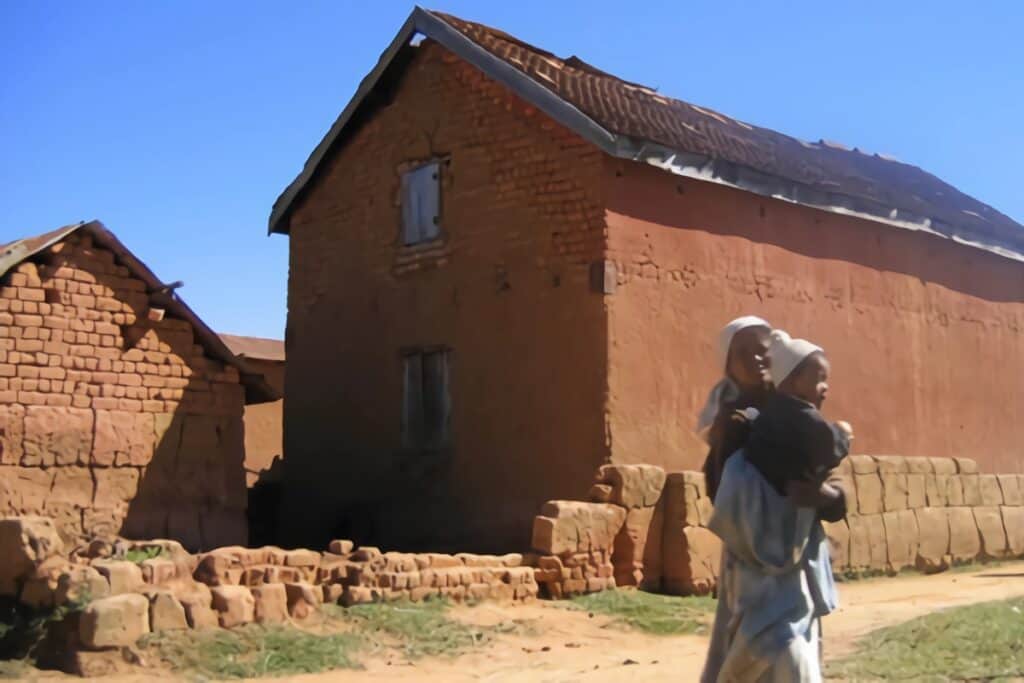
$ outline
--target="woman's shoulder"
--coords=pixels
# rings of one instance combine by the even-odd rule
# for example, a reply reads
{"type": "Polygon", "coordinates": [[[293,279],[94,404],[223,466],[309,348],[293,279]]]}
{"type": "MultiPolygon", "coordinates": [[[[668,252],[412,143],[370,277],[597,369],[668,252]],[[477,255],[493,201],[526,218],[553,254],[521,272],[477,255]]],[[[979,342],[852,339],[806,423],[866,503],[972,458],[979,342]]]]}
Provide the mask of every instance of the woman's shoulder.
{"type": "Polygon", "coordinates": [[[760,410],[771,398],[775,392],[773,388],[770,384],[766,384],[754,390],[743,391],[733,398],[722,403],[722,408],[718,416],[720,416],[724,413],[753,408],[760,410]]]}

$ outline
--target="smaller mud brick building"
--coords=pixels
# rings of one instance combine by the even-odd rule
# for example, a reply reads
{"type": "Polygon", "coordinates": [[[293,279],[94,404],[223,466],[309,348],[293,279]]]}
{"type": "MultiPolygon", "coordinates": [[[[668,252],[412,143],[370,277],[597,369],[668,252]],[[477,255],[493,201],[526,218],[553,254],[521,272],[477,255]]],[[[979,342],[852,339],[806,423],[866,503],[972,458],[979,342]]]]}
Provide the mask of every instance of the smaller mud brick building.
{"type": "Polygon", "coordinates": [[[489,550],[527,546],[531,517],[545,500],[583,497],[590,473],[601,464],[651,463],[672,471],[699,469],[706,447],[694,433],[695,414],[720,372],[712,345],[720,325],[739,314],[757,314],[828,349],[835,373],[827,412],[854,423],[861,452],[926,457],[971,457],[987,472],[1024,472],[1024,425],[1024,227],[916,166],[833,143],[801,141],[617,78],[576,57],[563,58],[493,28],[417,8],[272,211],[269,230],[290,236],[287,349],[285,540],[310,545],[336,536],[406,548],[427,545],[489,550]]]}
{"type": "MultiPolygon", "coordinates": [[[[271,467],[275,459],[282,455],[283,399],[269,402],[248,404],[245,409],[245,463],[247,484],[252,487],[263,473],[271,467]]],[[[243,360],[253,372],[259,373],[275,392],[284,396],[285,356],[284,344],[281,340],[225,334],[221,333],[220,338],[234,354],[243,360]]]]}
{"type": "Polygon", "coordinates": [[[0,246],[0,515],[41,514],[52,518],[65,539],[116,534],[137,538],[173,538],[194,549],[246,542],[243,408],[245,404],[275,400],[278,396],[260,375],[249,370],[192,311],[103,225],[92,221],[0,246]]]}

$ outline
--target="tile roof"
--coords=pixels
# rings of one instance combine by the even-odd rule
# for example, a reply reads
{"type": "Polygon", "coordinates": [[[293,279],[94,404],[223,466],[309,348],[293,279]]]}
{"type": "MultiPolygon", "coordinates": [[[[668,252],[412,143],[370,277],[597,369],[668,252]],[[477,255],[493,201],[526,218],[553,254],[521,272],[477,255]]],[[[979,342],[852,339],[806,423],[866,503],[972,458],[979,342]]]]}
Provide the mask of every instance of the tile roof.
{"type": "Polygon", "coordinates": [[[748,124],[709,109],[664,96],[647,87],[619,79],[575,57],[561,58],[501,31],[442,13],[416,9],[375,69],[361,84],[359,91],[306,164],[305,169],[275,204],[270,227],[272,232],[287,232],[288,209],[387,67],[407,46],[415,31],[434,39],[614,156],[650,163],[677,173],[815,207],[928,232],[1024,261],[1024,228],[1014,220],[917,167],[875,154],[869,154],[824,141],[810,143],[764,128],[748,124]]]}
{"type": "MultiPolygon", "coordinates": [[[[40,235],[20,239],[0,246],[0,278],[19,264],[78,231],[89,233],[97,244],[113,252],[119,263],[127,268],[136,277],[145,282],[150,293],[163,289],[166,285],[111,232],[99,220],[65,226],[40,235]]],[[[247,403],[260,403],[276,400],[281,397],[265,380],[263,375],[252,371],[242,358],[233,353],[223,341],[173,291],[168,294],[161,294],[161,306],[165,306],[170,312],[191,324],[198,342],[210,356],[238,369],[245,391],[247,403]]]]}

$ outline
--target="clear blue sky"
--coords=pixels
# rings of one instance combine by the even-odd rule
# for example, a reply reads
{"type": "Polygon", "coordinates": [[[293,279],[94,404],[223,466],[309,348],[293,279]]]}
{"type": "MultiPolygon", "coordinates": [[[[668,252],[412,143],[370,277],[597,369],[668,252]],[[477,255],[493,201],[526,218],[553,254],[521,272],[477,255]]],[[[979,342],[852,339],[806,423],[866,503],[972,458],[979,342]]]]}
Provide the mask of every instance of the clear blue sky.
{"type": "MultiPolygon", "coordinates": [[[[0,243],[83,219],[100,218],[164,280],[185,280],[182,296],[215,330],[281,337],[286,315],[287,237],[265,235],[271,203],[296,173],[410,12],[413,5],[394,1],[274,2],[0,0],[0,65],[0,243]]],[[[766,2],[566,2],[527,0],[496,3],[443,0],[429,7],[492,25],[561,55],[576,54],[596,66],[686,100],[805,139],[827,138],[917,164],[1020,221],[1024,221],[1024,40],[1024,3],[1013,0],[968,3],[944,1],[766,2]]]]}

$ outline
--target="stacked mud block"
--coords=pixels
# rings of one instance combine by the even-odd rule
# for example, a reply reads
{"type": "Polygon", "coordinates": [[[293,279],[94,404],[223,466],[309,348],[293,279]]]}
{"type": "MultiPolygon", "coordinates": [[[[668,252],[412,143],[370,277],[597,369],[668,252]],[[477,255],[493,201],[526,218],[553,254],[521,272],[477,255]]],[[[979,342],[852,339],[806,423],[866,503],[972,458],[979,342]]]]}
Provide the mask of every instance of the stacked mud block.
{"type": "Polygon", "coordinates": [[[648,465],[606,465],[599,468],[589,495],[590,502],[549,501],[534,520],[533,546],[537,554],[537,579],[543,597],[558,598],[616,587],[632,586],[676,595],[707,594],[715,589],[722,544],[703,526],[709,521],[712,508],[701,472],[666,473],[659,467],[648,465]]]}
{"type": "Polygon", "coordinates": [[[521,555],[417,554],[385,552],[369,547],[354,549],[351,541],[332,541],[327,553],[301,549],[224,547],[198,555],[189,554],[177,541],[94,540],[68,552],[52,520],[42,517],[0,518],[0,596],[14,598],[27,607],[46,609],[78,601],[84,605],[63,628],[63,648],[72,658],[66,668],[80,672],[99,672],[104,661],[100,655],[133,646],[146,633],[180,629],[231,628],[251,623],[271,624],[306,619],[326,603],[355,604],[402,600],[448,599],[455,602],[492,600],[523,601],[537,597],[536,568],[521,555]]]}
{"type": "Polygon", "coordinates": [[[547,502],[534,521],[532,546],[537,553],[537,579],[543,597],[558,598],[600,591],[618,586],[654,587],[661,584],[662,509],[659,504],[665,483],[665,473],[660,467],[646,465],[605,465],[598,470],[587,502],[557,500],[547,502]]]}
{"type": "MultiPolygon", "coordinates": [[[[955,564],[1024,556],[1024,474],[981,474],[975,461],[965,458],[936,458],[885,456],[851,456],[844,461],[835,476],[847,495],[848,515],[843,521],[823,524],[830,541],[833,569],[842,575],[894,574],[908,568],[937,573],[955,564]]],[[[705,528],[713,509],[700,472],[668,473],[662,498],[664,510],[661,568],[661,591],[674,594],[706,594],[714,589],[720,561],[721,542],[705,528]]]]}
{"type": "Polygon", "coordinates": [[[433,597],[449,599],[456,602],[492,599],[505,600],[525,600],[537,595],[532,567],[524,566],[522,555],[489,556],[466,554],[451,555],[434,553],[414,554],[380,551],[369,546],[354,550],[350,541],[337,540],[331,543],[329,551],[324,553],[307,550],[287,551],[272,547],[249,549],[237,547],[216,549],[199,557],[195,579],[211,586],[216,598],[219,588],[227,588],[227,594],[238,594],[238,588],[254,593],[257,621],[261,602],[269,597],[279,602],[279,595],[286,595],[288,617],[302,618],[318,605],[327,602],[349,605],[373,602],[402,600],[419,601],[433,597]]]}
{"type": "Polygon", "coordinates": [[[78,603],[84,607],[56,625],[61,644],[57,651],[68,658],[60,663],[67,669],[81,673],[103,673],[100,657],[106,653],[135,645],[140,637],[151,632],[218,625],[217,615],[211,608],[211,589],[191,578],[197,562],[177,541],[155,541],[140,543],[119,542],[120,548],[100,539],[68,553],[53,520],[43,517],[0,518],[0,553],[6,560],[0,564],[0,596],[14,598],[27,607],[43,610],[78,603]],[[157,556],[137,562],[118,559],[113,555],[134,552],[140,557],[157,556]]]}
{"type": "MultiPolygon", "coordinates": [[[[382,553],[374,548],[361,548],[351,555],[348,566],[349,576],[342,579],[341,604],[348,605],[379,601],[409,600],[419,601],[433,597],[445,598],[456,601],[507,600],[524,600],[536,597],[537,591],[533,568],[525,565],[523,556],[519,554],[497,556],[460,553],[455,555],[435,553],[413,554],[390,552],[382,553]]],[[[344,572],[339,566],[339,576],[344,572]]]]}
{"type": "Polygon", "coordinates": [[[894,573],[910,566],[926,572],[940,571],[952,565],[973,561],[1024,556],[1024,476],[1013,474],[982,474],[974,460],[963,458],[908,458],[892,456],[851,456],[841,470],[843,485],[849,494],[847,518],[839,523],[825,525],[832,544],[833,564],[835,570],[852,574],[894,573]]]}
{"type": "MultiPolygon", "coordinates": [[[[16,559],[0,570],[0,595],[15,597],[31,607],[51,607],[66,603],[68,596],[86,585],[85,594],[92,600],[127,593],[141,593],[153,602],[159,592],[161,605],[184,615],[181,627],[232,626],[305,618],[324,603],[354,604],[401,600],[448,599],[456,602],[490,600],[526,600],[536,597],[535,566],[525,564],[523,555],[413,554],[380,551],[370,546],[354,550],[350,541],[333,541],[329,553],[300,549],[224,547],[198,555],[188,554],[177,541],[95,541],[68,554],[51,519],[27,517],[0,520],[0,547],[16,559]]],[[[154,616],[151,624],[166,623],[154,616]]]]}
{"type": "Polygon", "coordinates": [[[660,467],[648,465],[606,465],[599,468],[590,495],[590,501],[618,505],[626,510],[625,520],[614,541],[612,561],[616,586],[634,586],[647,589],[660,587],[662,570],[661,565],[664,506],[660,504],[666,480],[665,471],[660,467]]]}
{"type": "Polygon", "coordinates": [[[540,597],[555,599],[615,588],[614,568],[611,561],[616,537],[624,525],[627,511],[623,507],[609,503],[598,503],[556,500],[547,502],[534,520],[532,542],[537,558],[536,580],[540,587],[540,597]]]}
{"type": "Polygon", "coordinates": [[[710,519],[712,508],[711,501],[707,494],[703,473],[687,471],[668,473],[663,496],[664,520],[662,551],[662,576],[661,591],[674,595],[706,595],[715,589],[721,554],[721,544],[718,538],[704,527],[710,519]]]}

